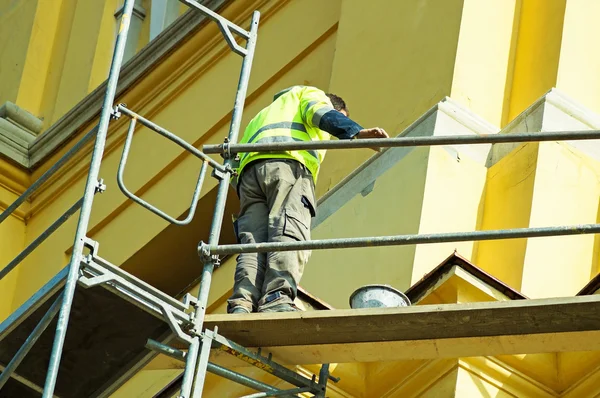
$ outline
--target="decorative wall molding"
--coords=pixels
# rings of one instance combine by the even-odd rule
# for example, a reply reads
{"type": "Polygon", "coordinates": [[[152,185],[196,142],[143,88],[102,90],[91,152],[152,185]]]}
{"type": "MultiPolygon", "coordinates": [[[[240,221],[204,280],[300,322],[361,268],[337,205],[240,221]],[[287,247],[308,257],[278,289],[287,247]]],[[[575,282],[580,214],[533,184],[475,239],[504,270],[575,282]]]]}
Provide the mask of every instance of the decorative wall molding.
{"type": "MultiPolygon", "coordinates": [[[[106,81],[83,99],[41,135],[37,136],[41,131],[41,120],[38,125],[34,120],[24,116],[25,112],[12,112],[14,104],[9,105],[6,110],[13,115],[17,115],[17,120],[25,123],[25,133],[15,131],[14,123],[8,122],[0,116],[0,131],[7,130],[6,134],[0,133],[0,156],[14,162],[26,170],[33,171],[45,160],[63,146],[99,115],[106,87],[106,81]]],[[[121,72],[116,95],[118,97],[132,88],[134,84],[155,68],[177,48],[187,41],[189,37],[206,25],[210,20],[191,9],[179,18],[124,65],[121,72]]],[[[217,12],[234,1],[231,0],[204,0],[200,3],[217,12]]]]}
{"type": "Polygon", "coordinates": [[[29,161],[29,147],[35,140],[37,136],[42,130],[42,121],[30,113],[11,102],[8,101],[0,107],[0,154],[8,158],[20,166],[28,167],[29,161]]]}

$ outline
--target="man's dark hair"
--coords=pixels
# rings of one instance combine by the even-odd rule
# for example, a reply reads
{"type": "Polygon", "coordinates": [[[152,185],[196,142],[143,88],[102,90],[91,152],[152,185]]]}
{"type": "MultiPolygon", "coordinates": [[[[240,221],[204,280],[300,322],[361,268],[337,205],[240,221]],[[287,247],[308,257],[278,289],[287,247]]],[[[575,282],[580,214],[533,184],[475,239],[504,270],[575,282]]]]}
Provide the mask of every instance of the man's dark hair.
{"type": "Polygon", "coordinates": [[[349,111],[344,100],[340,97],[334,94],[330,93],[326,93],[326,95],[330,100],[335,110],[340,111],[344,110],[349,116],[349,111]]]}

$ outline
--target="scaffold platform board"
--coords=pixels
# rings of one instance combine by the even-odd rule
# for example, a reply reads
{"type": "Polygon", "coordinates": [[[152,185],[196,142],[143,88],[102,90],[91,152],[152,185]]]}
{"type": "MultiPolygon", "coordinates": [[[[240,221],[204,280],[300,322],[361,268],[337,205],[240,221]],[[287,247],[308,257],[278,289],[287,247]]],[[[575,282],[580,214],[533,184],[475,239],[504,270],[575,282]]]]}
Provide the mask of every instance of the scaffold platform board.
{"type": "MultiPolygon", "coordinates": [[[[267,314],[227,315],[206,315],[205,328],[218,328],[218,333],[246,347],[261,347],[263,353],[271,353],[282,364],[306,364],[393,361],[444,358],[600,350],[600,294],[575,297],[515,300],[458,304],[418,305],[412,307],[342,310],[267,314]]],[[[239,366],[240,362],[220,350],[213,350],[211,361],[222,366],[239,366]]]]}

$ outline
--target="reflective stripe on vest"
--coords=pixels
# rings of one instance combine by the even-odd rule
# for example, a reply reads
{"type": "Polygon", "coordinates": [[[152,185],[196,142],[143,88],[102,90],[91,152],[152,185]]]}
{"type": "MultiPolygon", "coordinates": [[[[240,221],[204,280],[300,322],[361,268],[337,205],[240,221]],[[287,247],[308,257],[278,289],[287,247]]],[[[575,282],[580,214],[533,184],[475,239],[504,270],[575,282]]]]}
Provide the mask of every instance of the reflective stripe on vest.
{"type": "MultiPolygon", "coordinates": [[[[264,137],[251,143],[259,143],[266,144],[270,143],[289,142],[305,142],[305,140],[300,139],[288,136],[272,136],[268,137],[264,137]]],[[[312,156],[319,162],[319,158],[318,153],[314,150],[303,150],[303,152],[307,152],[312,156]]],[[[244,155],[239,159],[241,163],[250,153],[244,153],[244,155]]]]}
{"type": "MultiPolygon", "coordinates": [[[[301,142],[308,141],[305,139],[300,139],[288,135],[282,136],[271,136],[263,137],[257,140],[256,139],[260,134],[270,130],[281,129],[286,129],[298,131],[305,133],[309,141],[311,141],[310,137],[307,132],[305,127],[302,123],[292,122],[279,122],[277,123],[269,124],[262,127],[248,139],[247,143],[266,143],[289,142],[301,142]]],[[[312,150],[301,151],[302,152],[306,152],[312,156],[320,163],[317,151],[312,150]]],[[[240,158],[240,164],[247,157],[253,152],[246,152],[240,158]]]]}

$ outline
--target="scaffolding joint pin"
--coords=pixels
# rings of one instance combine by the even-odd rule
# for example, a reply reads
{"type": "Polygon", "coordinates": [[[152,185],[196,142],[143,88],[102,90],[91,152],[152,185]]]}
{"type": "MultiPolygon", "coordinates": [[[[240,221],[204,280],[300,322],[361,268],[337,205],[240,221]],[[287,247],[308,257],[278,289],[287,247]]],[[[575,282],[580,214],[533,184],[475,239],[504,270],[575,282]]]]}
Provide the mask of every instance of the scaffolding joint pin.
{"type": "Polygon", "coordinates": [[[126,104],[124,104],[120,103],[122,104],[117,104],[112,110],[110,114],[110,118],[114,120],[118,120],[122,115],[122,114],[119,109],[119,107],[126,107],[126,104]]]}
{"type": "Polygon", "coordinates": [[[102,178],[98,180],[96,185],[95,188],[95,193],[103,193],[106,189],[106,184],[104,184],[104,180],[102,178]]]}

